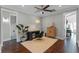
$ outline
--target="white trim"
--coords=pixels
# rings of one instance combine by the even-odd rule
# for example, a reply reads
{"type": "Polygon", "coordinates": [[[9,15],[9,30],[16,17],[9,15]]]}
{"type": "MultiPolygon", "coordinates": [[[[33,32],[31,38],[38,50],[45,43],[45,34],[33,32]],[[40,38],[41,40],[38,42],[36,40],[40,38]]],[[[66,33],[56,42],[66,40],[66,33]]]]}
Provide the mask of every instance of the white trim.
{"type": "Polygon", "coordinates": [[[6,11],[10,13],[16,14],[18,12],[15,11],[3,8],[1,8],[2,11],[6,11]]]}
{"type": "MultiPolygon", "coordinates": [[[[66,19],[67,17],[72,15],[75,14],[76,14],[76,22],[77,20],[77,8],[76,10],[64,13],[65,23],[65,27],[66,25],[66,19]],[[71,13],[71,14],[70,15],[70,13],[71,13]]],[[[65,30],[65,39],[66,37],[66,28],[65,30]]],[[[77,41],[77,32],[76,34],[76,43],[77,41]]],[[[77,31],[77,27],[76,28],[76,33],[77,31]]],[[[77,21],[76,24],[77,25],[77,21]]]]}
{"type": "Polygon", "coordinates": [[[3,34],[2,31],[3,33],[2,28],[3,28],[2,23],[2,9],[1,11],[1,46],[3,46],[3,34]]]}
{"type": "MultiPolygon", "coordinates": [[[[17,38],[17,42],[20,42],[20,39],[18,34],[18,30],[16,30],[17,35],[16,33],[17,38]]],[[[17,21],[16,19],[16,25],[18,25],[18,13],[16,13],[17,17],[16,16],[17,21]]]]}

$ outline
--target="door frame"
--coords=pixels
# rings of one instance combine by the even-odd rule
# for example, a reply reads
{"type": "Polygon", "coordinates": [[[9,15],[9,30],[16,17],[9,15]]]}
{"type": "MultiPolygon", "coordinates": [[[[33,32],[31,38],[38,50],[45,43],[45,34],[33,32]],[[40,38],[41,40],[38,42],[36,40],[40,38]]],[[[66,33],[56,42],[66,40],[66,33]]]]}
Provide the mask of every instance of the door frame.
{"type": "MultiPolygon", "coordinates": [[[[64,20],[65,20],[65,24],[64,25],[65,27],[64,28],[65,29],[65,38],[66,38],[66,21],[68,20],[66,18],[68,15],[66,15],[73,12],[76,12],[76,21],[77,21],[77,10],[72,11],[64,13],[64,17],[65,19],[64,20]]],[[[77,40],[77,33],[76,33],[76,40],[77,40]]],[[[76,23],[76,26],[77,26],[77,23],[76,23]]],[[[76,27],[76,30],[77,30],[77,27],[76,27]]],[[[76,41],[76,42],[78,42],[76,41]]],[[[71,14],[70,15],[71,15],[71,14]]],[[[77,31],[76,31],[77,32],[77,31]]]]}
{"type": "MultiPolygon", "coordinates": [[[[17,19],[17,15],[15,14],[10,14],[9,16],[10,20],[10,38],[12,34],[11,31],[11,17],[10,16],[16,16],[16,21],[17,19]]],[[[17,25],[17,21],[15,24],[17,25]]],[[[17,35],[16,31],[15,29],[15,32],[17,35]]]]}
{"type": "MultiPolygon", "coordinates": [[[[3,41],[4,43],[3,38],[3,32],[2,34],[3,30],[3,29],[2,25],[3,27],[2,22],[2,16],[3,18],[2,13],[4,11],[5,11],[9,13],[9,18],[10,20],[10,15],[15,15],[16,17],[16,24],[17,26],[18,22],[17,12],[15,11],[4,8],[1,8],[1,46],[3,46],[3,41]]],[[[10,24],[12,23],[9,24],[10,28],[10,37],[11,35],[11,25],[10,24]]],[[[17,37],[18,34],[16,30],[16,36],[18,40],[18,35],[17,37]]],[[[11,37],[10,38],[11,40],[11,37]]]]}

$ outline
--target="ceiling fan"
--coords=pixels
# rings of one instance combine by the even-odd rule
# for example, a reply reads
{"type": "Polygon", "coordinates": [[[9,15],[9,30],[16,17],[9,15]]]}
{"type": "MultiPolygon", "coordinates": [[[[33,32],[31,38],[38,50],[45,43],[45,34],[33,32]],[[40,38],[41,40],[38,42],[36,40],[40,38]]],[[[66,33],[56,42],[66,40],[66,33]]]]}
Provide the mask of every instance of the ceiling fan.
{"type": "Polygon", "coordinates": [[[37,9],[37,11],[35,12],[42,11],[42,14],[44,14],[44,12],[53,12],[57,10],[53,9],[50,10],[46,8],[50,7],[50,5],[41,5],[41,8],[37,7],[33,7],[37,9]]]}

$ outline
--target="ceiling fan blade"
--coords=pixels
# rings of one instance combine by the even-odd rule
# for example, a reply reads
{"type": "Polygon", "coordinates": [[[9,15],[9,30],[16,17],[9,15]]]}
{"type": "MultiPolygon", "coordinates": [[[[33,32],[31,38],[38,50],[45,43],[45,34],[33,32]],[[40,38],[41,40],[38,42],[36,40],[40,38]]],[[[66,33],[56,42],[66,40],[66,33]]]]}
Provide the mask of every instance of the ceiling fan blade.
{"type": "Polygon", "coordinates": [[[57,10],[54,9],[52,10],[45,10],[43,11],[53,12],[57,10]]]}
{"type": "Polygon", "coordinates": [[[42,9],[44,10],[50,6],[48,5],[47,5],[42,9]]]}

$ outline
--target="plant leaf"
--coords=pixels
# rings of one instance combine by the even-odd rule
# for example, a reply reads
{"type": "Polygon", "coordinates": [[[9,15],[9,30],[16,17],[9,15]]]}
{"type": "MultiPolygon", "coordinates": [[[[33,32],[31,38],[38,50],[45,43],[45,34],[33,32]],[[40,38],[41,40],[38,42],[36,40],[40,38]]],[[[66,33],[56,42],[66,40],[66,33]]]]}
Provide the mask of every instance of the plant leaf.
{"type": "Polygon", "coordinates": [[[19,24],[22,28],[22,30],[24,26],[21,24],[19,24]]]}
{"type": "Polygon", "coordinates": [[[18,25],[15,26],[20,30],[21,30],[20,26],[18,25]]]}

